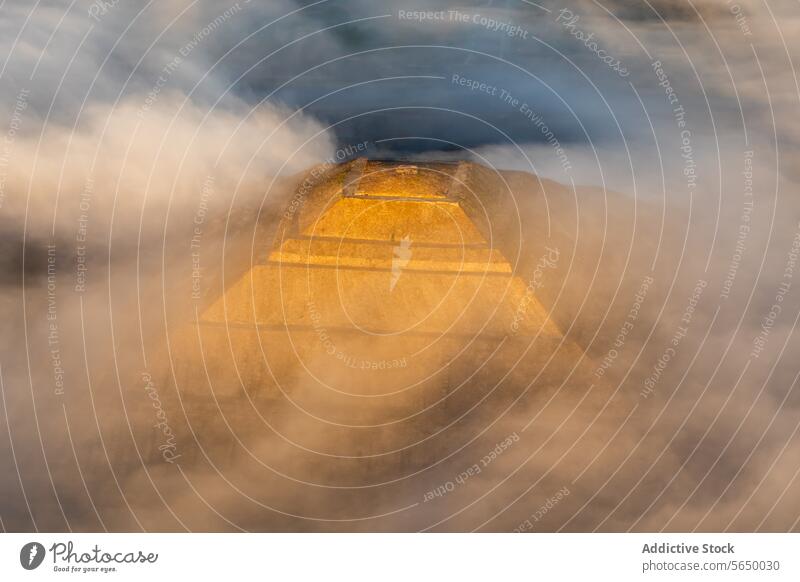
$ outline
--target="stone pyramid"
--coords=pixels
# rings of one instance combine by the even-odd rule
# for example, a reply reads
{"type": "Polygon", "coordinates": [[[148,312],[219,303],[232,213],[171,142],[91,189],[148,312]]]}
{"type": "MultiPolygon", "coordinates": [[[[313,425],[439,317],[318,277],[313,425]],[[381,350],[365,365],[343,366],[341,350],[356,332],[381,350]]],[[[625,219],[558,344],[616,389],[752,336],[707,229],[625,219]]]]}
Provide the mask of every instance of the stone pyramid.
{"type": "Polygon", "coordinates": [[[319,335],[371,337],[375,341],[422,336],[429,337],[499,338],[512,335],[558,338],[561,334],[525,282],[515,274],[513,267],[470,216],[462,200],[469,164],[408,164],[360,159],[321,178],[287,212],[273,248],[201,315],[200,324],[256,327],[261,330],[284,330],[319,335]]]}
{"type": "Polygon", "coordinates": [[[222,465],[237,456],[278,458],[305,472],[321,458],[304,450],[330,449],[338,460],[324,467],[346,481],[351,470],[374,472],[376,476],[429,461],[436,449],[420,446],[402,453],[400,466],[389,458],[360,465],[355,457],[383,450],[402,450],[470,414],[472,418],[506,405],[532,385],[540,396],[557,389],[572,367],[549,364],[558,352],[559,361],[577,362],[582,352],[566,339],[527,283],[495,243],[501,234],[485,216],[498,215],[487,192],[471,192],[481,180],[469,174],[477,167],[467,163],[411,163],[361,160],[311,171],[287,207],[270,243],[255,251],[253,262],[172,339],[179,410],[193,429],[185,438],[184,461],[207,459],[222,465]]]}

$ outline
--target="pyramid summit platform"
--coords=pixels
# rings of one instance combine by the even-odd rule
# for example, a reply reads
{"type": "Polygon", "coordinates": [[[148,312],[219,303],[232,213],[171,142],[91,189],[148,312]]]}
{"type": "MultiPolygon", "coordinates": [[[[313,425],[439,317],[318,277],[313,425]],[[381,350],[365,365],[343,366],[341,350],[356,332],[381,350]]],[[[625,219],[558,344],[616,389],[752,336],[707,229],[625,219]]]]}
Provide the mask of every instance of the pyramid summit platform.
{"type": "Polygon", "coordinates": [[[324,327],[327,331],[384,337],[402,335],[485,337],[499,338],[512,335],[560,338],[560,331],[503,253],[492,243],[492,233],[469,215],[472,209],[480,207],[480,198],[466,187],[470,164],[416,164],[358,160],[334,169],[307,193],[298,210],[287,214],[266,260],[254,266],[202,314],[201,323],[306,331],[324,327]]]}

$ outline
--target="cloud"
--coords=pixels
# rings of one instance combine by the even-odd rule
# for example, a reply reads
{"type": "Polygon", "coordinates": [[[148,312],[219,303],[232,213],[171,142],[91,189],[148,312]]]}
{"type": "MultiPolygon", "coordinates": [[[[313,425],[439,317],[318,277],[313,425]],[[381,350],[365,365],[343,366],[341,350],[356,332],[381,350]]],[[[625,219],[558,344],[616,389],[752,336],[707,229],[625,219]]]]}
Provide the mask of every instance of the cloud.
{"type": "MultiPolygon", "coordinates": [[[[796,5],[786,2],[592,2],[520,4],[420,2],[408,9],[446,12],[444,19],[402,19],[394,3],[353,1],[321,4],[184,2],[36,5],[14,1],[3,6],[0,88],[0,197],[3,334],[2,341],[3,418],[13,438],[3,442],[3,524],[9,529],[219,530],[512,530],[529,520],[532,530],[785,530],[797,528],[795,430],[796,341],[797,169],[796,5]],[[397,396],[391,404],[324,391],[290,357],[273,371],[221,340],[201,354],[189,292],[195,266],[217,295],[270,249],[276,221],[306,170],[335,155],[335,148],[366,141],[375,156],[471,160],[502,171],[477,170],[476,185],[501,199],[493,216],[498,247],[528,279],[544,249],[558,248],[560,259],[536,293],[570,341],[546,367],[547,349],[505,348],[494,357],[475,346],[447,366],[459,346],[443,347],[413,374],[435,374],[429,385],[397,396]],[[151,374],[184,458],[178,466],[162,459],[142,373],[151,374]],[[233,364],[244,362],[259,374],[222,385],[215,401],[205,377],[237,378],[233,364]],[[485,466],[481,461],[514,433],[520,438],[485,466]],[[568,26],[557,18],[562,7],[580,17],[568,26]],[[453,490],[426,502],[424,495],[450,483],[453,490]],[[619,76],[603,58],[622,63],[630,75],[619,76]],[[203,251],[193,263],[194,236],[203,251]]],[[[334,387],[364,395],[387,380],[334,367],[324,355],[303,363],[326,373],[334,387]]],[[[358,350],[384,349],[369,341],[358,350]]]]}

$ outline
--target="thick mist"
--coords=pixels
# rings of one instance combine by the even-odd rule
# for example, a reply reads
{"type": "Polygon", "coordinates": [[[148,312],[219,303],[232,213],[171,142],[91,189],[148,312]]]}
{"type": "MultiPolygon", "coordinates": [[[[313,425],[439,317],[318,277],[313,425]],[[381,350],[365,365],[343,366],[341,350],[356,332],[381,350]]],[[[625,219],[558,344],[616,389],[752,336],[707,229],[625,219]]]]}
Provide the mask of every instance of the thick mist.
{"type": "MultiPolygon", "coordinates": [[[[5,530],[522,531],[786,531],[798,528],[798,349],[800,222],[798,156],[797,5],[784,1],[690,2],[369,2],[358,0],[310,2],[24,2],[11,0],[0,7],[0,310],[5,323],[0,341],[3,439],[0,517],[5,530]],[[212,381],[187,387],[181,377],[213,378],[228,358],[228,343],[210,345],[191,331],[198,314],[267,254],[283,214],[310,171],[361,156],[419,161],[467,160],[483,166],[466,186],[495,196],[489,221],[493,243],[529,283],[566,338],[557,350],[521,340],[496,352],[445,347],[407,376],[427,376],[436,390],[410,390],[387,402],[326,392],[302,376],[300,362],[263,372],[263,390],[245,386],[246,399],[228,398],[212,381]]],[[[382,384],[381,376],[337,368],[323,355],[302,364],[328,371],[328,382],[345,392],[366,394],[382,384]]],[[[352,349],[380,350],[368,342],[352,349]]]]}

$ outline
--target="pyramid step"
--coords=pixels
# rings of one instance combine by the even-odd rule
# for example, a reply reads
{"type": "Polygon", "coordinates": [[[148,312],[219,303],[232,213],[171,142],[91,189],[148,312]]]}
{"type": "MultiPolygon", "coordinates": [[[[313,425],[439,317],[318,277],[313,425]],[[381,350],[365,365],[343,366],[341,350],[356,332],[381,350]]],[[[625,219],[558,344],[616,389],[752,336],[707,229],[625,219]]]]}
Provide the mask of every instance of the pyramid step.
{"type": "Polygon", "coordinates": [[[401,241],[393,245],[373,245],[344,240],[288,239],[281,244],[280,248],[269,255],[269,262],[290,265],[306,265],[310,267],[335,267],[345,269],[355,268],[400,271],[423,271],[486,274],[512,274],[511,266],[498,251],[490,248],[419,246],[401,241]]]}
{"type": "Polygon", "coordinates": [[[460,273],[412,272],[394,273],[390,271],[367,270],[309,269],[306,265],[257,265],[202,314],[201,321],[211,323],[262,325],[299,325],[319,328],[346,327],[362,330],[380,329],[390,333],[404,333],[408,332],[505,335],[519,333],[560,337],[560,333],[545,311],[519,278],[510,275],[483,277],[460,273]]]}
{"type": "Polygon", "coordinates": [[[412,243],[425,242],[469,245],[485,244],[485,240],[477,228],[457,203],[441,201],[423,204],[416,201],[357,198],[338,199],[301,233],[307,236],[317,236],[392,241],[408,237],[412,243]]]}

